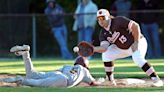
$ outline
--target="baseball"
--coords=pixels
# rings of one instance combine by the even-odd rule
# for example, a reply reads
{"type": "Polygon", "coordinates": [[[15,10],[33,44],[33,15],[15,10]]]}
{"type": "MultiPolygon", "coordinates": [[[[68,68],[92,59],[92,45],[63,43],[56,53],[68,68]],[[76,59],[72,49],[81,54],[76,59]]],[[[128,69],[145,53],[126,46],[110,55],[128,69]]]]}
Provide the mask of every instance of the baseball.
{"type": "Polygon", "coordinates": [[[77,46],[73,48],[74,53],[75,52],[78,52],[79,50],[79,48],[77,46]]]}

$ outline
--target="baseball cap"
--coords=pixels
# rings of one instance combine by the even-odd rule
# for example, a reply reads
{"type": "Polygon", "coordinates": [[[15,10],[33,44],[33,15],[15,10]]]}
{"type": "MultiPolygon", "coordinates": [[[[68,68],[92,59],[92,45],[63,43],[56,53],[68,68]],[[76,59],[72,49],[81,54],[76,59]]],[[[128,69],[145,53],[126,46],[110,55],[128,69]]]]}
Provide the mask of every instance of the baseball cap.
{"type": "Polygon", "coordinates": [[[97,12],[97,19],[102,20],[108,20],[110,16],[110,14],[108,10],[106,9],[99,9],[97,12]]]}

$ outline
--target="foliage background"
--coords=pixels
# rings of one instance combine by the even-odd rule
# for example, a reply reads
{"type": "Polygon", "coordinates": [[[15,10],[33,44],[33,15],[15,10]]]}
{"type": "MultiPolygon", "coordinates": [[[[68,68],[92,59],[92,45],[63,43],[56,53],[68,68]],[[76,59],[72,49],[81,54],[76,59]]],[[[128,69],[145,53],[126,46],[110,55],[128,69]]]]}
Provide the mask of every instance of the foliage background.
{"type": "MultiPolygon", "coordinates": [[[[0,43],[4,43],[0,45],[0,51],[2,54],[0,52],[0,57],[1,56],[5,54],[9,55],[8,49],[14,45],[24,44],[28,44],[32,46],[32,16],[27,14],[36,14],[36,20],[37,46],[37,52],[38,56],[58,56],[59,54],[59,48],[57,43],[54,39],[49,26],[47,22],[47,20],[43,13],[46,6],[46,0],[0,0],[0,20],[1,20],[0,24],[0,28],[1,36],[0,43]],[[11,14],[24,14],[23,17],[19,16],[8,16],[11,14]]],[[[56,0],[64,9],[67,14],[65,16],[65,20],[68,30],[68,46],[70,50],[77,44],[77,32],[72,31],[72,27],[74,19],[72,14],[73,14],[76,8],[77,4],[77,0],[56,0]]],[[[98,6],[100,8],[105,8],[109,10],[111,9],[112,3],[116,0],[93,0],[98,6]]],[[[160,12],[159,22],[160,26],[160,30],[161,46],[162,48],[164,45],[164,40],[161,39],[164,37],[163,28],[164,30],[164,16],[164,12],[160,12]]],[[[98,45],[99,41],[98,40],[98,35],[100,27],[97,24],[95,32],[93,36],[93,43],[94,45],[98,45]]],[[[135,10],[138,2],[138,0],[131,0],[132,4],[133,4],[132,9],[135,10]]],[[[160,9],[164,9],[164,0],[159,0],[160,4],[159,2],[160,9]]],[[[132,20],[133,18],[135,21],[137,16],[132,16],[132,20]]],[[[162,52],[164,56],[164,49],[162,49],[162,52]]]]}

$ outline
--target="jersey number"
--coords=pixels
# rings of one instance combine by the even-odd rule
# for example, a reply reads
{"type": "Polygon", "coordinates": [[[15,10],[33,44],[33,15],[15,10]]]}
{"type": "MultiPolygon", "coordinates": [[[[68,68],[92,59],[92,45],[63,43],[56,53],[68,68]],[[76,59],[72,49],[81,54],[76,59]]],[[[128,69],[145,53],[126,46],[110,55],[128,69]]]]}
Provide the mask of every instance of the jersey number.
{"type": "Polygon", "coordinates": [[[119,40],[123,45],[127,40],[127,39],[123,34],[119,39],[119,40]]]}
{"type": "Polygon", "coordinates": [[[77,69],[76,68],[72,68],[70,71],[70,73],[74,74],[77,73],[77,69]]]}

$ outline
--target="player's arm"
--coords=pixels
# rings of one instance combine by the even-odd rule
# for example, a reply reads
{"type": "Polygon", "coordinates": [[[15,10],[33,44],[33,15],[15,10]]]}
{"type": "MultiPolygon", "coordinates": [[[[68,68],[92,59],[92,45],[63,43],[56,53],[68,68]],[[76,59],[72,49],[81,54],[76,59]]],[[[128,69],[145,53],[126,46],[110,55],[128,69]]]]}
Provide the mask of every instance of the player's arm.
{"type": "Polygon", "coordinates": [[[100,46],[95,46],[94,48],[94,52],[102,53],[105,52],[110,44],[106,39],[106,37],[104,35],[104,30],[101,30],[99,37],[100,42],[100,46]]]}
{"type": "Polygon", "coordinates": [[[138,48],[138,43],[141,36],[141,32],[140,29],[139,24],[131,20],[129,23],[128,28],[131,32],[134,38],[134,42],[131,47],[133,52],[137,50],[138,48]]]}
{"type": "Polygon", "coordinates": [[[100,46],[95,46],[94,48],[94,52],[102,53],[106,51],[109,45],[109,42],[107,41],[101,41],[100,46]]]}
{"type": "Polygon", "coordinates": [[[84,69],[84,75],[83,82],[87,83],[91,86],[97,86],[101,84],[97,82],[92,76],[89,71],[89,69],[88,71],[85,67],[84,69]]]}
{"type": "Polygon", "coordinates": [[[140,30],[139,24],[134,21],[129,19],[125,17],[118,17],[118,25],[122,27],[127,29],[127,27],[132,34],[134,38],[134,41],[137,41],[137,43],[140,38],[141,33],[140,30]]]}
{"type": "Polygon", "coordinates": [[[128,28],[131,32],[134,38],[135,39],[133,40],[138,42],[140,38],[141,34],[141,33],[140,29],[139,24],[134,21],[131,20],[129,23],[128,28]]]}

